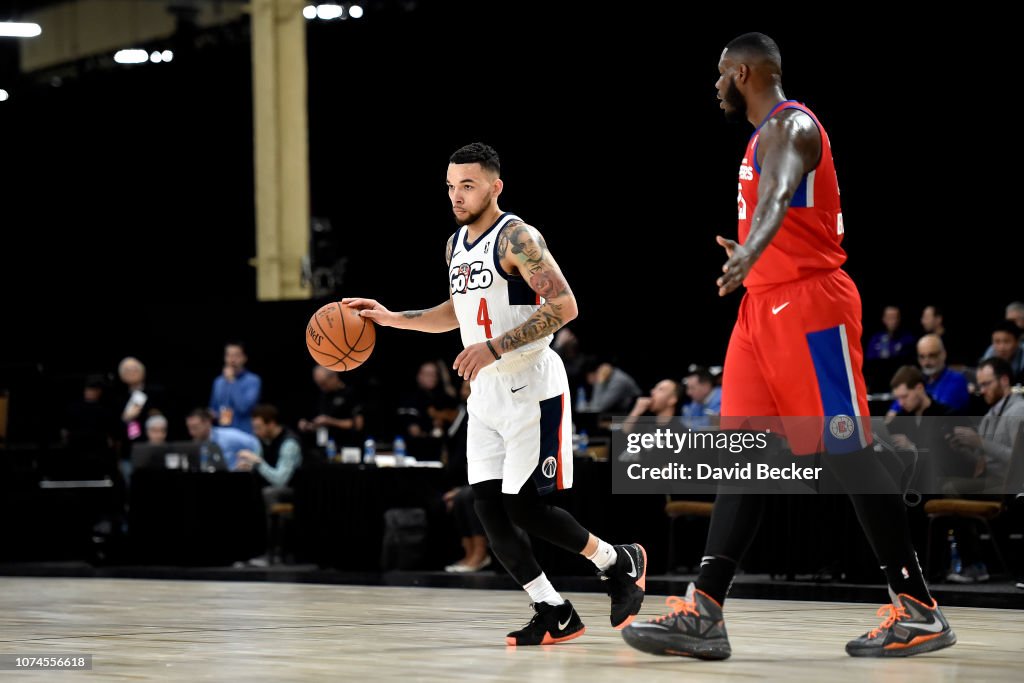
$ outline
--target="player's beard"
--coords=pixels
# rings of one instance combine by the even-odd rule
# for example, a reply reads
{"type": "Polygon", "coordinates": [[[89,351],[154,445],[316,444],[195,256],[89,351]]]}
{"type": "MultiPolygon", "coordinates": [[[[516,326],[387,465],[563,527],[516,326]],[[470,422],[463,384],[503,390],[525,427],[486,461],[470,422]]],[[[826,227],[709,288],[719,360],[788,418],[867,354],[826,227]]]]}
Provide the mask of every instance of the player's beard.
{"type": "Polygon", "coordinates": [[[487,200],[479,211],[475,212],[470,212],[468,211],[460,216],[459,214],[455,214],[456,223],[460,226],[463,226],[471,224],[478,220],[487,209],[490,204],[490,196],[488,196],[487,200]]]}
{"type": "Polygon", "coordinates": [[[725,109],[725,116],[728,121],[745,121],[747,117],[747,104],[745,99],[736,86],[734,77],[729,82],[723,98],[729,107],[725,109]]]}

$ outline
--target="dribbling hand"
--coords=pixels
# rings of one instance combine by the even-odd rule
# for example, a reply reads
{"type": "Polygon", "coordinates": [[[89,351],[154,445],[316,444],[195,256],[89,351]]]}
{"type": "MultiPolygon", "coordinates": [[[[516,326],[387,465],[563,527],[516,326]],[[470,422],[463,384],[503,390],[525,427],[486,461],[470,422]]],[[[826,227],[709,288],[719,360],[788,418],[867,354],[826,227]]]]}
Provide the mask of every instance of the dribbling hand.
{"type": "Polygon", "coordinates": [[[391,311],[375,300],[364,298],[343,298],[340,302],[344,305],[349,306],[358,310],[361,317],[369,318],[374,322],[383,326],[394,326],[394,321],[398,314],[391,311]]]}
{"type": "Polygon", "coordinates": [[[469,345],[458,355],[453,364],[453,368],[462,379],[473,381],[481,370],[496,361],[495,357],[487,347],[486,342],[469,345]]]}

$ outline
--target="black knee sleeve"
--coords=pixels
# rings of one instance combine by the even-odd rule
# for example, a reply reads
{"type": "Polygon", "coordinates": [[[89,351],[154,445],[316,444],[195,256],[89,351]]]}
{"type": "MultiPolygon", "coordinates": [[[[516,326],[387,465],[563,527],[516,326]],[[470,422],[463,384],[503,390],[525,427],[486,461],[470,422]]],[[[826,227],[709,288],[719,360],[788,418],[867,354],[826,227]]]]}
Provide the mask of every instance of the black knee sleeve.
{"type": "Polygon", "coordinates": [[[587,544],[590,534],[569,513],[562,509],[542,502],[531,482],[527,482],[519,494],[507,494],[503,495],[505,508],[512,522],[529,533],[545,540],[573,553],[580,553],[587,544]]]}
{"type": "Polygon", "coordinates": [[[510,520],[502,499],[500,480],[490,480],[472,485],[475,496],[474,508],[487,536],[493,552],[506,569],[521,586],[537,578],[542,572],[534,557],[528,536],[510,520]]]}

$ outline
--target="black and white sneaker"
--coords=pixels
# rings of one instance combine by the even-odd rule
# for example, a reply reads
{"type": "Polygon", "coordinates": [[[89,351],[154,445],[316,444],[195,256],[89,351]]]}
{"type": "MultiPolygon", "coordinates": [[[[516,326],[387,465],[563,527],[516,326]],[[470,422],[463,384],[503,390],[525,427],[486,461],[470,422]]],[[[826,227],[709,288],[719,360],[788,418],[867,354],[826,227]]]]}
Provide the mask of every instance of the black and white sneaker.
{"type": "Polygon", "coordinates": [[[640,611],[643,601],[646,587],[647,555],[645,549],[640,544],[614,545],[617,555],[615,565],[599,573],[606,582],[606,589],[611,599],[610,621],[613,628],[619,631],[629,625],[640,611]]]}
{"type": "Polygon", "coordinates": [[[904,657],[937,650],[954,645],[957,639],[935,601],[929,606],[906,594],[900,594],[894,598],[893,603],[878,609],[878,615],[885,618],[880,625],[858,638],[847,643],[846,650],[849,655],[857,657],[904,657]]]}
{"type": "Polygon", "coordinates": [[[536,613],[529,623],[519,630],[511,632],[506,636],[506,644],[515,646],[555,644],[577,638],[585,633],[585,626],[570,602],[566,600],[562,605],[554,606],[543,602],[530,604],[536,613]]]}
{"type": "Polygon", "coordinates": [[[721,605],[691,583],[684,598],[673,596],[667,598],[666,603],[673,611],[652,621],[632,624],[622,632],[626,643],[637,649],[651,654],[684,656],[710,660],[720,660],[728,658],[732,653],[725,626],[721,605]]]}

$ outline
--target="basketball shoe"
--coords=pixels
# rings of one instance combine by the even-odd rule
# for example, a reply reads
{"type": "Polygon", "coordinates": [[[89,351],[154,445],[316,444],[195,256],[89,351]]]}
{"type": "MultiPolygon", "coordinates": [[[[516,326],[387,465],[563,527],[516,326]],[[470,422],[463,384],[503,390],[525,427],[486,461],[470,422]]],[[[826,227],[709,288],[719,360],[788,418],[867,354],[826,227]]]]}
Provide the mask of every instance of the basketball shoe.
{"type": "Polygon", "coordinates": [[[903,657],[932,651],[955,645],[957,638],[935,601],[929,606],[906,594],[902,594],[893,597],[892,603],[879,608],[877,615],[885,618],[880,625],[862,636],[847,643],[846,650],[849,655],[857,657],[903,657]]]}
{"type": "Polygon", "coordinates": [[[724,622],[721,605],[691,583],[683,599],[672,595],[666,599],[666,604],[673,612],[648,622],[632,624],[623,631],[623,637],[627,644],[641,651],[653,654],[685,656],[711,660],[727,659],[732,654],[724,622]]]}
{"type": "Polygon", "coordinates": [[[554,606],[544,602],[530,604],[535,612],[533,618],[522,629],[508,633],[506,639],[506,644],[516,646],[553,644],[571,640],[583,635],[585,631],[585,626],[569,600],[562,605],[554,606]]]}
{"type": "Polygon", "coordinates": [[[610,621],[613,628],[619,630],[628,626],[639,612],[643,602],[646,585],[647,557],[645,549],[640,544],[614,545],[617,555],[616,563],[606,570],[597,572],[606,583],[605,587],[611,599],[610,621]]]}

